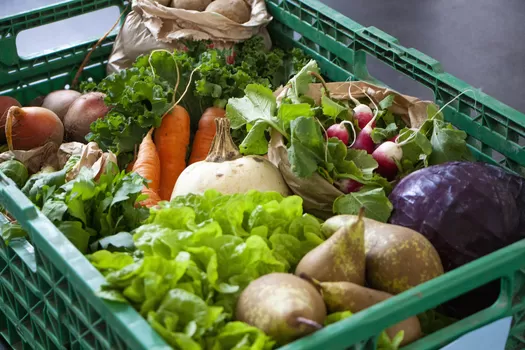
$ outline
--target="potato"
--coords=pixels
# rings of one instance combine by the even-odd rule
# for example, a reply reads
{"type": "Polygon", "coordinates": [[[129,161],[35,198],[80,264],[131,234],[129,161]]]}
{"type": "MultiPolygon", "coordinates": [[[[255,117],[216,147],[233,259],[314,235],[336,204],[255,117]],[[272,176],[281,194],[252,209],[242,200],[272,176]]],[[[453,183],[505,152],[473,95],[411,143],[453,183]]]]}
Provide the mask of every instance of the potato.
{"type": "Polygon", "coordinates": [[[49,93],[45,98],[41,106],[50,110],[54,112],[58,117],[62,122],[70,106],[75,100],[81,96],[80,92],[73,90],[59,90],[49,93]]]}
{"type": "MultiPolygon", "coordinates": [[[[443,274],[444,270],[439,255],[432,245],[424,236],[413,230],[400,226],[382,223],[365,217],[366,278],[370,287],[393,294],[397,294],[416,286],[443,274]]],[[[339,215],[329,219],[322,225],[322,231],[325,236],[329,236],[348,220],[356,220],[357,216],[351,215],[339,215]]]]}
{"type": "Polygon", "coordinates": [[[104,102],[105,94],[98,92],[91,92],[83,95],[75,100],[70,107],[64,118],[64,125],[66,132],[66,139],[69,141],[74,141],[86,143],[85,137],[90,131],[90,127],[91,123],[100,118],[104,118],[110,109],[104,102]]]}
{"type": "Polygon", "coordinates": [[[251,17],[251,10],[249,5],[243,0],[215,0],[206,8],[205,12],[214,12],[222,15],[228,18],[233,21],[241,24],[245,23],[249,21],[251,17]]]}
{"type": "Polygon", "coordinates": [[[175,8],[189,10],[200,11],[204,11],[208,5],[213,1],[211,0],[172,0],[171,3],[170,7],[175,8]]]}
{"type": "Polygon", "coordinates": [[[161,5],[165,6],[169,6],[171,0],[156,0],[154,1],[161,5]]]}

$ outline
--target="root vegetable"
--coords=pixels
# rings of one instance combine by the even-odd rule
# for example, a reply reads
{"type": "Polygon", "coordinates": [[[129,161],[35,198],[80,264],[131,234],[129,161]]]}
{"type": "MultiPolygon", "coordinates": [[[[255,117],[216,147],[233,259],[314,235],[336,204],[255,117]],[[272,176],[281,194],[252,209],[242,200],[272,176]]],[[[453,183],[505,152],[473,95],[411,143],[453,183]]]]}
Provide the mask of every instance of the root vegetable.
{"type": "Polygon", "coordinates": [[[377,172],[384,177],[391,181],[394,179],[398,172],[397,162],[400,162],[403,156],[403,152],[400,144],[391,141],[387,141],[383,143],[373,151],[372,156],[377,162],[378,164],[377,172]]]}
{"type": "Polygon", "coordinates": [[[82,142],[86,143],[85,137],[90,131],[90,127],[91,123],[98,119],[105,117],[109,110],[109,107],[104,103],[105,94],[98,92],[90,92],[76,99],[71,105],[64,118],[64,126],[66,133],[66,140],[73,141],[82,142]]]}
{"type": "Polygon", "coordinates": [[[290,191],[278,169],[267,159],[257,156],[241,156],[230,135],[230,121],[226,118],[215,118],[217,132],[214,138],[210,151],[206,160],[192,164],[185,169],[176,182],[171,198],[189,193],[202,194],[209,189],[214,189],[224,194],[244,193],[250,190],[267,191],[274,191],[286,196],[290,195],[290,191]]]}
{"type": "Polygon", "coordinates": [[[243,24],[249,21],[251,16],[251,12],[250,7],[244,0],[215,0],[204,10],[207,12],[214,12],[220,14],[237,23],[243,24]]]}
{"type": "Polygon", "coordinates": [[[189,165],[199,161],[205,160],[210,148],[216,133],[215,119],[225,117],[225,111],[223,108],[211,107],[205,110],[199,121],[198,129],[193,142],[191,155],[189,161],[189,165]]]}
{"type": "Polygon", "coordinates": [[[334,183],[337,188],[341,191],[346,194],[359,191],[362,187],[363,185],[360,183],[352,179],[343,179],[334,183]]]}
{"type": "MultiPolygon", "coordinates": [[[[370,107],[364,104],[358,104],[353,110],[354,114],[354,118],[358,121],[359,128],[363,129],[374,117],[374,115],[370,107]]],[[[371,125],[373,129],[375,126],[375,122],[374,121],[371,125]]]]}
{"type": "Polygon", "coordinates": [[[154,139],[160,161],[160,184],[158,194],[162,200],[169,200],[176,182],[178,178],[186,167],[186,157],[190,139],[190,116],[184,107],[177,105],[163,117],[160,127],[155,132],[154,139]]]}
{"type": "Polygon", "coordinates": [[[15,99],[11,97],[7,96],[0,96],[0,144],[2,144],[6,142],[5,131],[5,124],[7,113],[8,110],[13,106],[21,107],[21,104],[15,99]]]}
{"type": "MultiPolygon", "coordinates": [[[[172,0],[170,6],[173,8],[189,10],[200,11],[204,11],[207,7],[212,1],[213,0],[172,0]]],[[[170,0],[164,1],[167,4],[164,4],[166,7],[170,0]]]]}
{"type": "Polygon", "coordinates": [[[375,144],[372,139],[371,137],[372,129],[369,124],[366,127],[361,130],[357,136],[352,148],[356,149],[365,150],[368,154],[372,154],[375,148],[375,144]]]}
{"type": "MultiPolygon", "coordinates": [[[[343,122],[341,123],[332,125],[326,130],[326,134],[328,138],[332,138],[333,137],[337,138],[342,141],[345,145],[348,145],[350,140],[350,135],[346,127],[345,128],[345,124],[352,124],[349,122],[343,122]]],[[[354,138],[355,136],[355,130],[354,132],[354,138]]]]}
{"type": "Polygon", "coordinates": [[[153,127],[144,138],[139,147],[136,161],[134,163],[132,171],[137,173],[148,181],[148,186],[142,189],[142,193],[149,197],[140,202],[141,205],[148,207],[156,206],[161,199],[158,193],[160,186],[160,178],[161,174],[160,167],[160,160],[154,143],[152,137],[153,127]]]}
{"type": "Polygon", "coordinates": [[[28,150],[42,146],[49,142],[52,142],[58,145],[62,143],[64,135],[64,126],[58,117],[54,112],[42,107],[20,107],[14,106],[8,109],[5,126],[5,133],[10,150],[28,150]]]}
{"type": "Polygon", "coordinates": [[[48,109],[52,111],[63,121],[66,114],[69,108],[74,101],[81,96],[80,92],[73,90],[58,90],[53,92],[52,92],[45,97],[41,106],[48,109]]]}

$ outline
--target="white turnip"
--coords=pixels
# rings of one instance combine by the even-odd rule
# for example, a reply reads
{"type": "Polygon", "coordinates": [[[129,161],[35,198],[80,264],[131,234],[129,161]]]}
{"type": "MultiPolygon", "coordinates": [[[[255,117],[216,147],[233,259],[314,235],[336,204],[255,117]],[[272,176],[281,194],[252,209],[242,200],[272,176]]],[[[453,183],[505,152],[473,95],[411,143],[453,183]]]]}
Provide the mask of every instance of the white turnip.
{"type": "Polygon", "coordinates": [[[105,117],[109,110],[109,107],[104,103],[105,94],[98,92],[90,92],[79,97],[72,103],[64,118],[64,126],[67,140],[86,143],[85,137],[90,131],[90,126],[92,122],[105,117]]]}
{"type": "Polygon", "coordinates": [[[386,141],[373,151],[372,156],[377,162],[378,164],[377,172],[384,177],[390,181],[394,179],[398,172],[397,162],[400,162],[403,156],[403,152],[400,144],[390,141],[386,141]]]}
{"type": "Polygon", "coordinates": [[[263,192],[274,191],[284,196],[290,195],[290,191],[278,168],[265,158],[258,156],[241,156],[230,135],[230,122],[228,118],[215,118],[216,133],[206,160],[193,163],[184,170],[178,178],[170,199],[191,193],[202,194],[209,189],[214,189],[224,194],[244,193],[250,190],[255,190],[263,192]]]}
{"type": "Polygon", "coordinates": [[[52,111],[63,121],[66,114],[69,108],[74,101],[81,96],[80,92],[73,90],[58,90],[50,93],[45,97],[43,101],[41,106],[48,109],[52,111]]]}
{"type": "Polygon", "coordinates": [[[64,133],[64,128],[62,123],[55,113],[43,107],[22,107],[14,106],[8,109],[5,126],[5,132],[8,145],[10,150],[30,150],[44,145],[50,141],[58,145],[62,144],[64,133]]]}

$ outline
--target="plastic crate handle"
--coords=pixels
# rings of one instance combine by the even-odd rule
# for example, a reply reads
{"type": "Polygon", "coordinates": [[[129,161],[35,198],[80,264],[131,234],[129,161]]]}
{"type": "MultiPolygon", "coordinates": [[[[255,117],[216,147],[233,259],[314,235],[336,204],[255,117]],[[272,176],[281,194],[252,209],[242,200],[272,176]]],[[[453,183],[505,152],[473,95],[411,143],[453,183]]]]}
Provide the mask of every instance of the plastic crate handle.
{"type": "Polygon", "coordinates": [[[0,204],[1,204],[7,207],[16,208],[14,212],[10,213],[15,217],[23,217],[28,220],[35,219],[38,215],[36,207],[33,204],[17,187],[16,184],[1,171],[0,172],[0,204]]]}
{"type": "MultiPolygon", "coordinates": [[[[45,62],[56,60],[57,55],[65,59],[59,53],[78,45],[78,43],[70,43],[60,49],[52,54],[45,53],[33,55],[31,59],[26,60],[19,57],[16,41],[18,33],[26,30],[42,26],[111,7],[116,6],[120,8],[120,12],[124,11],[130,1],[124,0],[73,0],[59,3],[43,8],[14,15],[0,19],[0,87],[12,81],[22,80],[26,83],[31,82],[31,69],[25,69],[23,78],[19,79],[14,77],[18,72],[25,68],[31,68],[38,62],[34,62],[35,57],[52,56],[53,60],[49,59],[45,62]]],[[[83,55],[78,55],[77,60],[82,60],[83,55]]],[[[122,17],[121,25],[125,19],[122,17]]]]}

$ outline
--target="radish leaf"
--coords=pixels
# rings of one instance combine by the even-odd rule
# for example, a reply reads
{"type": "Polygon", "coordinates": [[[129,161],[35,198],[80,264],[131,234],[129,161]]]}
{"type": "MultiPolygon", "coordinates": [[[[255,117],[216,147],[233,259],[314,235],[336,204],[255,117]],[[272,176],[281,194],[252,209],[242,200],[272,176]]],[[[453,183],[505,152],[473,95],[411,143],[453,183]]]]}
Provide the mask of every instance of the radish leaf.
{"type": "Polygon", "coordinates": [[[333,204],[333,212],[339,215],[341,214],[358,215],[360,208],[365,207],[365,217],[381,222],[386,222],[390,216],[393,209],[391,202],[388,199],[383,188],[370,186],[364,186],[360,191],[351,193],[338,197],[333,204]]]}

